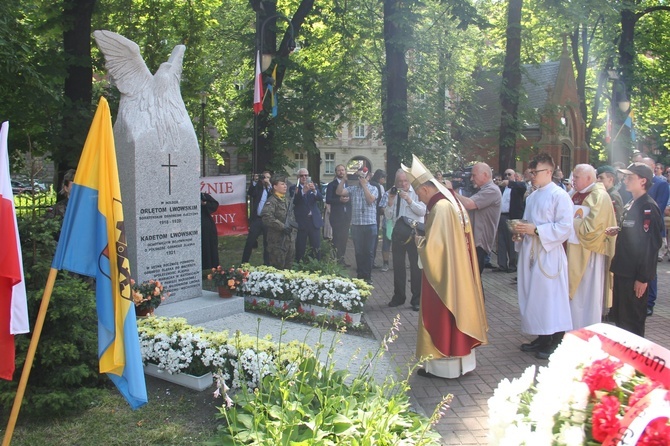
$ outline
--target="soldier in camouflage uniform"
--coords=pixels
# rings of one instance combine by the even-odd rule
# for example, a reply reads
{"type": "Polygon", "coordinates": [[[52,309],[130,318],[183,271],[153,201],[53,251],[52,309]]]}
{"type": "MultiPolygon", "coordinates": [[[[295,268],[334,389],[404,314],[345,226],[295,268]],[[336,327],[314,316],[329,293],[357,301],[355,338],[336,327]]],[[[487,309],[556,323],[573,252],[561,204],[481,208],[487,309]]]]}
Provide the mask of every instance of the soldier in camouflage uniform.
{"type": "Polygon", "coordinates": [[[273,188],[273,192],[266,202],[261,213],[261,217],[264,225],[267,229],[268,247],[267,245],[270,266],[280,269],[290,269],[293,263],[295,248],[295,240],[293,227],[289,224],[292,212],[289,205],[290,201],[287,197],[287,190],[286,177],[275,175],[271,181],[273,188]]]}

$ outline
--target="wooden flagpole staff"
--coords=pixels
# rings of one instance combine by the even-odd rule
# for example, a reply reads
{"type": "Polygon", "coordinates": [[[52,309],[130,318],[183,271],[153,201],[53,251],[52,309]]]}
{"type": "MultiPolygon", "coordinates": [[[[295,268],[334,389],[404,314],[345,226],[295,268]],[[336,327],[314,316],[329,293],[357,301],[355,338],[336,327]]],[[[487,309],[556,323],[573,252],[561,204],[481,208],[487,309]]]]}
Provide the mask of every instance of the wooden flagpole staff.
{"type": "Polygon", "coordinates": [[[19,384],[6,430],[3,440],[2,446],[9,446],[11,441],[18,416],[21,406],[34,358],[36,350],[44,323],[58,270],[51,267],[42,299],[26,358],[23,368],[19,384]]]}

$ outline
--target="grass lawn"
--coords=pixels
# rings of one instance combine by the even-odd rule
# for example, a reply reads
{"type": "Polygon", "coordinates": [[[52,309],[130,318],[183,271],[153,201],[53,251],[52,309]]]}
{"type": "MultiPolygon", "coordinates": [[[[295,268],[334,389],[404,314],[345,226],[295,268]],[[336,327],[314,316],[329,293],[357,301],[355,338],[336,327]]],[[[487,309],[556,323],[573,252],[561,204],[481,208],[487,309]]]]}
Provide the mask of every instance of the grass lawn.
{"type": "MultiPolygon", "coordinates": [[[[39,419],[19,416],[19,420],[13,436],[12,446],[78,446],[167,445],[200,445],[211,439],[218,423],[215,417],[222,400],[213,398],[214,386],[202,392],[197,392],[147,376],[146,380],[149,403],[135,411],[131,410],[126,401],[112,385],[100,400],[91,401],[90,408],[78,414],[67,416],[39,419]]],[[[8,416],[3,412],[3,424],[0,431],[4,434],[8,416]]]]}

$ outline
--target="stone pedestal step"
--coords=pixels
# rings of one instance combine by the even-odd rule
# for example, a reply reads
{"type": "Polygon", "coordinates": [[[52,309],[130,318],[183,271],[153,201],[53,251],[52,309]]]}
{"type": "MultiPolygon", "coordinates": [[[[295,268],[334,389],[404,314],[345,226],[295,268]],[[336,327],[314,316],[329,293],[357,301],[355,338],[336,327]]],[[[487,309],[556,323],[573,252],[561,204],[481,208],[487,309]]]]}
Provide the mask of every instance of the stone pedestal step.
{"type": "Polygon", "coordinates": [[[175,302],[168,302],[161,305],[155,310],[155,316],[176,317],[184,317],[190,325],[202,325],[203,323],[232,316],[237,314],[244,313],[244,298],[239,296],[234,296],[230,298],[222,298],[215,292],[203,290],[202,296],[175,302]]]}

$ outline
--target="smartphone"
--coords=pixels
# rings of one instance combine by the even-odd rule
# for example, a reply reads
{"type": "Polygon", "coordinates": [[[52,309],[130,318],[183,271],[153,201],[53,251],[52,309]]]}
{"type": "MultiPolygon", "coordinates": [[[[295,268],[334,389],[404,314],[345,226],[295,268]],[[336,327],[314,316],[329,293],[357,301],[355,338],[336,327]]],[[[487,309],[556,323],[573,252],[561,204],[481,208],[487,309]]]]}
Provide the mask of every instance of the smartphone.
{"type": "Polygon", "coordinates": [[[311,177],[307,177],[307,181],[308,185],[310,183],[312,183],[312,181],[311,177]]]}

